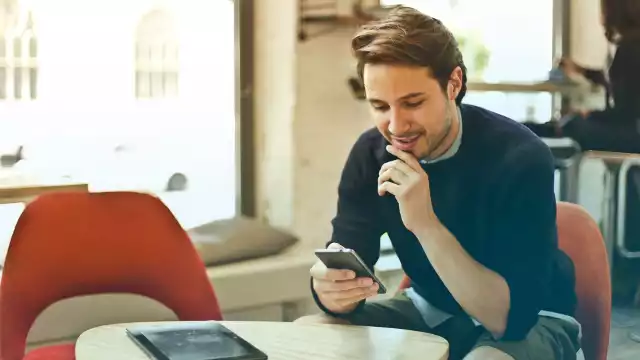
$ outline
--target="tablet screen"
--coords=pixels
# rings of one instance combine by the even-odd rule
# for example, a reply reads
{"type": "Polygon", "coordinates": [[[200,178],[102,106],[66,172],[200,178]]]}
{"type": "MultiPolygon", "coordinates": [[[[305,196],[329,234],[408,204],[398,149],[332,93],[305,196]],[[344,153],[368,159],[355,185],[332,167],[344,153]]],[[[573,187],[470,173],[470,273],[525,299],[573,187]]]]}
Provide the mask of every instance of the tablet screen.
{"type": "Polygon", "coordinates": [[[261,355],[260,351],[222,325],[212,322],[207,322],[201,324],[187,323],[179,324],[155,325],[130,328],[129,333],[152,354],[161,354],[165,358],[171,360],[205,360],[254,358],[249,355],[261,355]]]}
{"type": "Polygon", "coordinates": [[[249,351],[233,338],[224,333],[213,333],[209,330],[181,330],[179,331],[166,331],[155,333],[142,332],[147,339],[171,360],[202,360],[234,358],[245,356],[249,354],[249,351]]]}

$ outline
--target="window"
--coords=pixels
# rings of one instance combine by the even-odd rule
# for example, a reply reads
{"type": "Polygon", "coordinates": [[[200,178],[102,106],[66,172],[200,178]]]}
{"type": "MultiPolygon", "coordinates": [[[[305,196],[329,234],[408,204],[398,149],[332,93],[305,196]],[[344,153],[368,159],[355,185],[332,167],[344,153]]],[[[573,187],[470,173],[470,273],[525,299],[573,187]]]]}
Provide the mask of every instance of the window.
{"type": "Polygon", "coordinates": [[[38,43],[32,11],[21,12],[15,1],[3,1],[0,11],[0,100],[32,100],[37,98],[38,72],[37,60],[38,52],[38,43]]]}
{"type": "MultiPolygon", "coordinates": [[[[239,20],[245,24],[244,32],[253,31],[248,21],[249,10],[241,17],[231,1],[192,0],[187,2],[172,2],[161,9],[121,1],[95,0],[67,12],[48,1],[29,1],[36,21],[27,13],[16,18],[13,7],[0,8],[0,23],[4,24],[3,38],[11,42],[2,48],[2,68],[8,86],[3,88],[7,99],[13,99],[14,78],[21,80],[22,100],[35,95],[35,87],[28,88],[35,77],[14,74],[13,70],[34,63],[14,61],[13,34],[20,34],[20,59],[38,56],[38,101],[27,105],[7,101],[0,104],[0,180],[22,185],[67,182],[88,184],[90,191],[140,191],[155,194],[168,206],[181,224],[188,229],[211,221],[236,216],[239,196],[236,126],[236,85],[235,38],[239,20]],[[36,44],[36,29],[44,40],[36,44]]],[[[243,95],[243,102],[251,103],[250,96],[243,95]]],[[[0,213],[0,238],[3,224],[0,213]]],[[[245,64],[245,73],[253,69],[245,64]]],[[[242,41],[244,47],[253,42],[242,41]]],[[[0,257],[3,243],[0,239],[0,257]]]]}
{"type": "Polygon", "coordinates": [[[135,84],[137,98],[174,98],[178,96],[179,63],[179,49],[174,20],[169,12],[162,10],[153,10],[145,15],[140,21],[136,33],[135,55],[136,65],[135,84]]]}
{"type": "MultiPolygon", "coordinates": [[[[546,80],[553,63],[553,34],[554,0],[531,0],[523,1],[501,0],[414,0],[404,1],[382,0],[381,4],[385,6],[403,4],[414,8],[439,19],[453,32],[459,42],[468,71],[469,83],[505,83],[528,84],[541,82],[546,80]]],[[[552,94],[545,92],[538,92],[474,91],[472,86],[465,99],[466,103],[476,104],[519,120],[549,121],[552,114],[552,94]]]]}

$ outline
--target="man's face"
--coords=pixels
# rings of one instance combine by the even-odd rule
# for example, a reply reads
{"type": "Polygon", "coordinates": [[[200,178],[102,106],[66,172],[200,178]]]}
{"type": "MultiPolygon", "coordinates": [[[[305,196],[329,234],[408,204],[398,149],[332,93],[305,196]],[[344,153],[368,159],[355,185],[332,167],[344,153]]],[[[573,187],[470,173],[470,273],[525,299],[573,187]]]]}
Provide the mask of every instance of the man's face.
{"type": "Polygon", "coordinates": [[[398,65],[366,64],[364,68],[363,77],[366,94],[376,126],[382,135],[393,145],[400,150],[412,153],[418,159],[429,157],[435,149],[439,148],[450,133],[456,108],[455,100],[460,88],[457,83],[461,84],[462,72],[458,67],[453,72],[445,93],[436,79],[432,77],[430,70],[425,67],[403,66],[398,65]]]}

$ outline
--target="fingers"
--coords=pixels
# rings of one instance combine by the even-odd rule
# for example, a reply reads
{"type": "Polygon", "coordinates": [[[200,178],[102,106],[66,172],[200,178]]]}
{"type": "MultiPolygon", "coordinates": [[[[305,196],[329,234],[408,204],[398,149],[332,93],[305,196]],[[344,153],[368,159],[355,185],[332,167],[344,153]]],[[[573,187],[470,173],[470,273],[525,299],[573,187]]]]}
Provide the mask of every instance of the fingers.
{"type": "Polygon", "coordinates": [[[414,170],[417,171],[421,171],[422,168],[416,158],[411,154],[400,150],[390,145],[387,145],[386,148],[387,151],[398,158],[404,162],[414,170]]]}
{"type": "Polygon", "coordinates": [[[377,295],[379,287],[378,283],[374,283],[370,278],[335,282],[320,280],[314,280],[314,289],[323,303],[327,303],[334,307],[342,308],[372,296],[377,295]]]}
{"type": "Polygon", "coordinates": [[[411,176],[416,174],[416,171],[411,168],[411,167],[401,160],[396,160],[384,163],[380,170],[378,180],[378,194],[381,196],[388,192],[395,195],[398,190],[398,186],[407,181],[411,176]]]}
{"type": "Polygon", "coordinates": [[[333,292],[348,291],[357,288],[368,288],[374,284],[373,279],[365,277],[351,280],[333,281],[316,279],[314,285],[314,289],[318,292],[333,292]]]}
{"type": "Polygon", "coordinates": [[[375,284],[368,288],[363,288],[353,289],[349,291],[333,293],[328,293],[328,300],[333,302],[338,306],[342,307],[356,303],[370,297],[377,295],[379,285],[375,284]],[[331,298],[331,294],[335,294],[332,300],[331,298]]]}
{"type": "Polygon", "coordinates": [[[415,170],[414,170],[402,160],[393,160],[382,165],[378,175],[380,175],[390,168],[394,168],[408,176],[415,173],[415,170]]]}
{"type": "MultiPolygon", "coordinates": [[[[354,271],[346,269],[333,269],[327,268],[325,264],[321,261],[317,261],[310,270],[310,274],[314,279],[323,280],[338,281],[355,279],[356,275],[354,271]]],[[[338,243],[330,243],[327,247],[327,249],[332,249],[336,250],[341,249],[346,249],[338,243]]]]}
{"type": "Polygon", "coordinates": [[[355,279],[355,274],[352,270],[338,269],[330,269],[325,266],[321,261],[317,261],[310,270],[310,275],[315,279],[322,280],[337,281],[341,281],[355,279]]]}
{"type": "Polygon", "coordinates": [[[394,183],[389,181],[386,181],[378,185],[378,193],[381,197],[382,196],[387,193],[397,196],[399,196],[401,192],[401,189],[400,185],[394,183]]]}
{"type": "Polygon", "coordinates": [[[395,168],[387,168],[383,173],[379,175],[378,180],[378,184],[382,184],[386,181],[391,181],[397,184],[400,184],[404,182],[408,177],[406,174],[395,168]]]}
{"type": "MultiPolygon", "coordinates": [[[[371,278],[357,278],[354,271],[343,269],[329,269],[321,261],[317,261],[309,271],[313,279],[313,287],[319,298],[322,304],[333,311],[339,311],[347,310],[355,304],[366,298],[377,295],[379,285],[375,283],[371,278]]],[[[344,248],[339,244],[333,243],[328,246],[329,249],[340,249],[344,248]]]]}

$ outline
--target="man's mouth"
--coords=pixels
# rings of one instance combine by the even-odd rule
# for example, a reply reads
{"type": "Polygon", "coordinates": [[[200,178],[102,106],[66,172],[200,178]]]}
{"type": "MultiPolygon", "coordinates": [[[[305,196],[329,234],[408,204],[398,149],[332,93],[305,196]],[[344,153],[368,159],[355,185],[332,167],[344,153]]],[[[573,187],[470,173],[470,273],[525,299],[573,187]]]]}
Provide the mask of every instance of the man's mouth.
{"type": "Polygon", "coordinates": [[[391,137],[392,142],[391,140],[392,145],[400,150],[405,151],[410,151],[414,148],[418,141],[421,135],[419,134],[416,135],[404,137],[391,137]]]}

